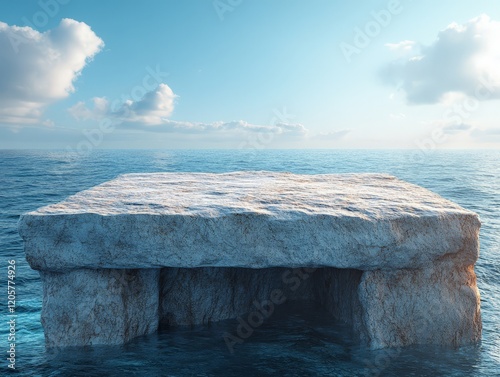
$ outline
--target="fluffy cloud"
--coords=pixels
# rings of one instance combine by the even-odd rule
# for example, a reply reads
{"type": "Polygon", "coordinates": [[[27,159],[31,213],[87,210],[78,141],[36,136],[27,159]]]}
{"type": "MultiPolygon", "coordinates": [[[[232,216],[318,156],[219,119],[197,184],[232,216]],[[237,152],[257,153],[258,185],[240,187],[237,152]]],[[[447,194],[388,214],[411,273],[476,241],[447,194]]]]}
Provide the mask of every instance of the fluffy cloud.
{"type": "Polygon", "coordinates": [[[85,103],[86,102],[81,101],[76,104],[68,110],[73,117],[78,120],[99,120],[107,116],[110,112],[109,107],[109,102],[106,98],[102,97],[96,97],[91,100],[92,104],[92,108],[88,108],[85,103]]]}
{"type": "Polygon", "coordinates": [[[40,122],[40,118],[45,106],[57,100],[67,97],[74,89],[73,83],[87,63],[91,59],[101,50],[104,45],[103,41],[95,34],[87,24],[70,19],[63,19],[57,28],[41,33],[29,27],[10,26],[0,21],[0,123],[17,124],[27,124],[40,122]]]}
{"type": "Polygon", "coordinates": [[[77,120],[105,121],[113,123],[115,128],[124,131],[144,131],[149,132],[179,134],[187,136],[192,135],[203,135],[212,139],[229,140],[243,140],[250,146],[261,146],[276,141],[280,141],[339,140],[348,134],[351,130],[343,130],[317,134],[311,134],[308,129],[301,124],[289,122],[294,116],[288,113],[285,107],[282,111],[274,110],[275,115],[270,123],[266,125],[253,124],[242,120],[225,122],[220,121],[209,123],[169,120],[175,106],[175,101],[177,97],[169,86],[162,82],[157,88],[134,100],[128,99],[121,102],[117,101],[111,101],[103,97],[94,97],[89,104],[79,102],[69,109],[70,114],[77,120]]]}
{"type": "Polygon", "coordinates": [[[117,116],[127,121],[137,123],[142,123],[148,125],[159,125],[163,123],[165,119],[170,116],[174,109],[174,100],[176,96],[168,85],[164,84],[160,84],[156,90],[146,93],[144,97],[140,100],[135,102],[131,100],[126,101],[117,111],[117,116]]]}
{"type": "Polygon", "coordinates": [[[236,133],[240,132],[251,133],[271,133],[275,135],[302,137],[307,135],[308,131],[303,125],[277,121],[270,125],[256,125],[241,120],[237,121],[205,123],[198,122],[176,121],[168,119],[174,109],[176,96],[168,85],[162,83],[156,89],[145,94],[143,98],[136,101],[128,100],[122,103],[111,102],[105,98],[100,97],[92,98],[90,108],[83,102],[79,102],[68,110],[76,120],[93,120],[98,121],[104,119],[111,121],[122,129],[151,131],[152,132],[194,134],[202,133],[207,134],[217,132],[236,133]]]}
{"type": "Polygon", "coordinates": [[[160,125],[165,123],[174,110],[174,101],[176,96],[168,85],[161,83],[156,89],[145,94],[143,98],[136,101],[128,100],[120,104],[115,103],[111,104],[106,98],[100,97],[96,97],[92,99],[92,108],[88,108],[84,102],[79,102],[68,110],[78,120],[85,120],[90,119],[95,120],[99,120],[103,118],[108,118],[119,122],[134,123],[150,126],[160,125]]]}
{"type": "Polygon", "coordinates": [[[463,24],[452,24],[438,34],[437,39],[430,46],[424,46],[411,41],[405,41],[395,44],[388,44],[388,48],[400,54],[404,52],[406,56],[393,62],[383,70],[383,76],[386,81],[396,85],[400,85],[406,94],[408,104],[429,104],[441,102],[450,93],[460,93],[482,100],[500,98],[500,32],[500,22],[492,20],[487,15],[482,15],[463,24]]]}

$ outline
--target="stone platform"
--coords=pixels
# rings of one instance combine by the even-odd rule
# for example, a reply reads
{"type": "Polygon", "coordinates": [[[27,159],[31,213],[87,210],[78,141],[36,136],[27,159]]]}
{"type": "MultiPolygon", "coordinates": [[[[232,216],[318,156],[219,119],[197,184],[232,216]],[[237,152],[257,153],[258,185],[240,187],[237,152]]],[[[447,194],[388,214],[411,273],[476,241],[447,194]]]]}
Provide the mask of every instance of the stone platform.
{"type": "Polygon", "coordinates": [[[121,344],[135,337],[157,331],[160,325],[196,325],[237,317],[256,309],[260,303],[288,300],[313,300],[322,304],[332,315],[332,320],[341,320],[351,324],[362,342],[373,348],[422,344],[441,344],[460,345],[479,342],[481,334],[480,302],[474,270],[479,251],[479,220],[477,215],[423,188],[381,174],[303,175],[269,172],[237,172],[224,174],[178,173],[128,174],[72,196],[57,204],[47,206],[21,216],[19,230],[25,242],[26,257],[31,267],[40,271],[43,287],[42,319],[47,347],[99,344],[121,344]]]}

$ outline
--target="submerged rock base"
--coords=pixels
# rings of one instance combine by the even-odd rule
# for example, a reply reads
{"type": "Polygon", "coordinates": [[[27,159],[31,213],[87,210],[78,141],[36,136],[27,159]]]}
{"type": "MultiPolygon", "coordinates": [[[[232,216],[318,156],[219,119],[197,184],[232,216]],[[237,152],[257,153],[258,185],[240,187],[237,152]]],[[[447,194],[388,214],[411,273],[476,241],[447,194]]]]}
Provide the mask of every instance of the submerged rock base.
{"type": "Polygon", "coordinates": [[[121,270],[75,270],[68,273],[41,272],[44,291],[42,319],[48,347],[99,344],[121,344],[135,337],[155,332],[161,327],[208,324],[221,320],[243,317],[252,312],[261,312],[265,318],[273,314],[268,311],[286,302],[300,300],[315,301],[324,306],[334,319],[349,323],[362,342],[373,348],[403,346],[413,344],[441,344],[460,345],[480,341],[481,325],[478,296],[474,271],[469,266],[451,270],[449,266],[437,265],[430,269],[387,271],[363,271],[354,269],[320,268],[274,268],[260,269],[207,267],[203,268],[176,268],[121,270]]]}
{"type": "Polygon", "coordinates": [[[362,342],[373,348],[426,344],[462,345],[479,342],[481,334],[480,303],[474,268],[479,252],[479,220],[477,215],[423,188],[381,174],[312,175],[266,172],[238,172],[225,174],[179,173],[129,174],[77,194],[60,203],[21,216],[19,230],[24,240],[27,259],[32,268],[40,271],[43,288],[42,320],[47,346],[53,347],[124,343],[135,337],[155,332],[160,327],[203,324],[237,317],[294,300],[312,300],[324,306],[333,318],[349,323],[362,342]]]}

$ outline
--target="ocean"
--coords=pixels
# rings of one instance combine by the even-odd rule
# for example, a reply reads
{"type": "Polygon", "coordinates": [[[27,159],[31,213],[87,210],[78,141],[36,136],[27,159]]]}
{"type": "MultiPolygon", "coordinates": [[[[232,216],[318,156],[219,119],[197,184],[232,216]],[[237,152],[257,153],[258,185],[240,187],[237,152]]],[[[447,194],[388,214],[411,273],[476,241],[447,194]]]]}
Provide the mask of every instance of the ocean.
{"type": "Polygon", "coordinates": [[[500,376],[500,150],[482,151],[322,150],[96,150],[86,155],[62,151],[32,151],[0,150],[0,269],[1,301],[0,348],[2,352],[0,375],[7,375],[8,369],[7,268],[9,260],[16,260],[16,376],[433,376],[500,376]],[[45,349],[43,331],[40,321],[42,291],[38,273],[30,269],[25,259],[22,241],[17,232],[17,224],[20,214],[61,200],[68,196],[126,173],[139,172],[227,172],[241,170],[260,170],[285,171],[304,174],[360,172],[384,172],[427,188],[479,214],[482,224],[480,237],[481,253],[476,268],[480,292],[483,327],[482,343],[474,346],[460,347],[413,346],[408,348],[371,351],[357,344],[348,328],[341,323],[332,324],[327,314],[319,308],[306,305],[295,307],[284,305],[230,354],[222,337],[224,331],[235,328],[237,322],[233,320],[192,328],[177,328],[138,338],[123,346],[104,346],[69,348],[61,352],[45,349]]]}

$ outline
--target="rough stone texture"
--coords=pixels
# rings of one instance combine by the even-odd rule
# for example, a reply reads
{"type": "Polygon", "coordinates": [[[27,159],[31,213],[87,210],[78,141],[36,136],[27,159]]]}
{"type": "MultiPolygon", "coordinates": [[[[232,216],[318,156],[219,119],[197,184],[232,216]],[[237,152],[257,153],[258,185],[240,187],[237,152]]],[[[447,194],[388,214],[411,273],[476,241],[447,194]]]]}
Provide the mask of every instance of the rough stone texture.
{"type": "Polygon", "coordinates": [[[43,289],[43,299],[41,319],[44,330],[47,347],[78,346],[104,344],[121,344],[138,336],[155,332],[158,328],[159,286],[159,269],[129,270],[114,270],[110,269],[96,270],[83,269],[65,272],[40,272],[43,289]]]}
{"type": "Polygon", "coordinates": [[[424,343],[461,345],[478,341],[481,333],[480,305],[473,267],[479,252],[479,220],[477,215],[423,188],[381,174],[303,175],[269,172],[238,172],[223,174],[185,173],[129,174],[69,197],[63,202],[38,209],[20,217],[19,230],[24,240],[27,259],[33,268],[41,271],[44,294],[42,319],[48,346],[120,343],[155,330],[158,325],[194,325],[239,316],[256,308],[255,304],[271,298],[273,290],[282,289],[289,300],[312,299],[322,303],[335,318],[350,323],[365,343],[374,348],[424,343]],[[308,278],[297,267],[319,268],[308,278]],[[298,280],[300,288],[291,289],[298,280]]]}
{"type": "Polygon", "coordinates": [[[364,273],[358,290],[362,311],[362,336],[372,348],[381,348],[393,346],[404,346],[412,344],[447,344],[456,346],[480,341],[482,326],[480,312],[480,301],[473,266],[458,266],[452,269],[440,263],[428,268],[416,270],[376,271],[368,271],[364,273]]]}
{"type": "Polygon", "coordinates": [[[301,175],[267,172],[241,172],[224,174],[181,173],[129,174],[77,194],[60,203],[42,208],[21,217],[19,230],[26,243],[27,260],[34,269],[49,270],[65,270],[73,268],[152,268],[164,266],[175,267],[244,267],[259,268],[289,266],[326,266],[366,270],[425,267],[445,254],[454,253],[458,263],[473,264],[477,258],[479,222],[477,215],[427,190],[386,175],[371,174],[323,175],[301,175]]]}

